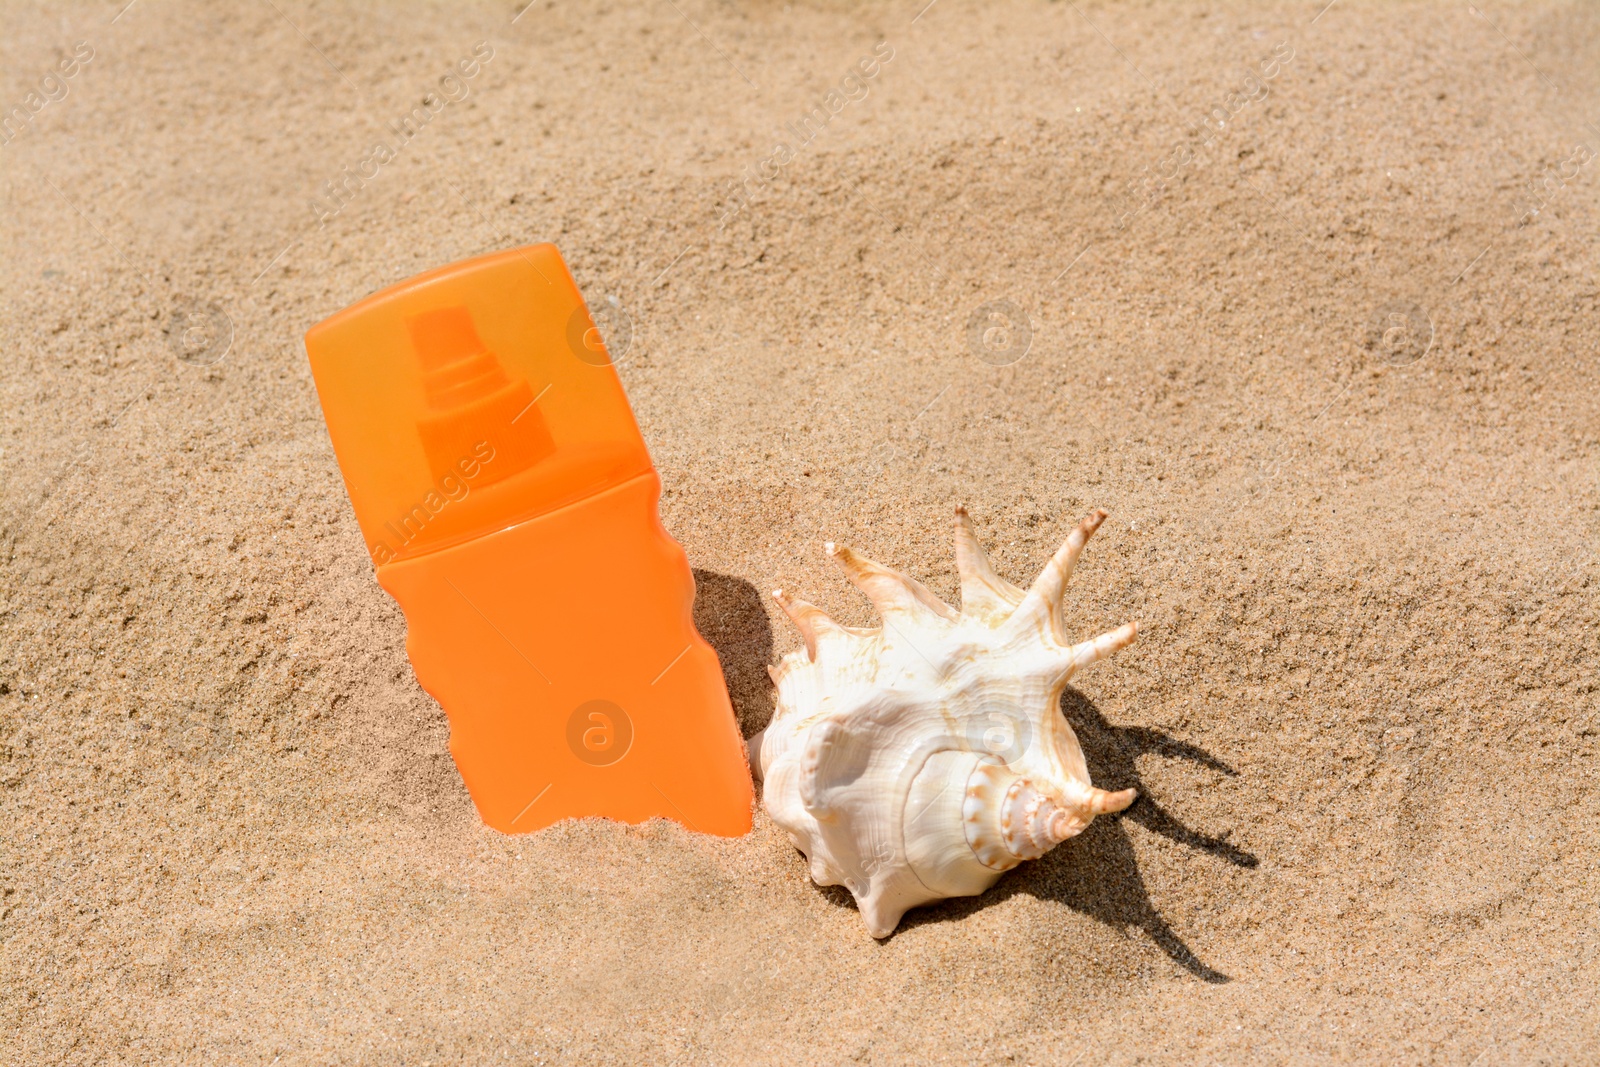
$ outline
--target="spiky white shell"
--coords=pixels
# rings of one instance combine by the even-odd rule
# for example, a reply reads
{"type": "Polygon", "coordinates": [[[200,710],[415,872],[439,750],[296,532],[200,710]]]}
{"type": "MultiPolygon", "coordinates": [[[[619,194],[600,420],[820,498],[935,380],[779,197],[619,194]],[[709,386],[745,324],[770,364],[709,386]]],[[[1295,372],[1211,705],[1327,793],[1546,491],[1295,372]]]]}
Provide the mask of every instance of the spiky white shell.
{"type": "Polygon", "coordinates": [[[884,623],[874,630],[842,627],[813,605],[774,593],[805,639],[805,649],[788,654],[772,672],[778,691],[772,724],[750,741],[751,765],[762,780],[765,810],[809,859],[812,878],[820,885],[843,885],[853,894],[871,935],[888,937],[907,909],[943,898],[980,894],[1015,864],[1037,857],[1085,828],[1095,815],[1128,807],[1135,791],[1108,793],[1092,786],[1078,740],[1058,707],[1062,691],[1075,670],[1134,641],[1135,623],[1077,645],[1066,641],[1060,600],[1076,558],[1106,514],[1098,511],[1080,524],[1027,593],[994,574],[963,509],[957,508],[955,535],[962,604],[959,613],[915,580],[829,543],[828,551],[876,607],[884,623]]]}

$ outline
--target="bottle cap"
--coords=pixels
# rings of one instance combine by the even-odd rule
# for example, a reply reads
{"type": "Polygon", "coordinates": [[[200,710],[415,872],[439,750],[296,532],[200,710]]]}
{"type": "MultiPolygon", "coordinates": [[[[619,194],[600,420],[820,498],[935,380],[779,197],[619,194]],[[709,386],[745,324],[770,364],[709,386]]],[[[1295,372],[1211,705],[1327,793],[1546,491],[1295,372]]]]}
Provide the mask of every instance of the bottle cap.
{"type": "Polygon", "coordinates": [[[616,371],[575,283],[554,245],[540,244],[488,255],[425,273],[364,299],[307,331],[306,346],[331,438],[360,527],[376,566],[456,545],[574,503],[653,469],[616,371]]]}

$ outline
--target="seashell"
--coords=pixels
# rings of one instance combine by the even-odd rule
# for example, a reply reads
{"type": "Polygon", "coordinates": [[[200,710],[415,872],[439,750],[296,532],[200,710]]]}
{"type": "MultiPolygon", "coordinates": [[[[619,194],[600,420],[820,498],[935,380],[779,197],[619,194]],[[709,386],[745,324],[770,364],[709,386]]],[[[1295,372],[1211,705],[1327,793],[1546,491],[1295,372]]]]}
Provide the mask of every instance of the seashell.
{"type": "Polygon", "coordinates": [[[772,724],[749,740],[750,765],[762,784],[765,809],[809,860],[811,877],[820,885],[843,885],[853,894],[872,937],[888,937],[907,909],[949,897],[981,894],[1006,871],[1079,833],[1099,814],[1124,810],[1137,797],[1133,789],[1109,793],[1092,785],[1079,743],[1058,706],[1064,687],[1075,671],[1134,642],[1135,622],[1076,645],[1067,641],[1061,600],[1075,562],[1106,513],[1100,510],[1084,519],[1026,592],[994,574],[964,508],[956,508],[955,547],[963,608],[955,611],[919,582],[829,542],[826,549],[876,607],[884,623],[873,629],[845,628],[812,604],[773,593],[803,637],[805,648],[786,655],[771,672],[778,691],[772,724]]]}

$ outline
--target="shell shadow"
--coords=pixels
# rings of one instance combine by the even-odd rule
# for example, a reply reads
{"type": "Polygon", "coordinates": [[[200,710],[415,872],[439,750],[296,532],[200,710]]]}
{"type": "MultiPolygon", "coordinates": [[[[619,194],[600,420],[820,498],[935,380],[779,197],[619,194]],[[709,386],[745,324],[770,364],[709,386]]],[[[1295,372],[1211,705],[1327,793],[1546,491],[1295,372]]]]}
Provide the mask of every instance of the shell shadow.
{"type": "Polygon", "coordinates": [[[1238,772],[1203,749],[1147,727],[1117,727],[1107,722],[1091,700],[1069,687],[1062,697],[1062,710],[1078,735],[1094,784],[1108,790],[1138,788],[1140,797],[1124,814],[1098,817],[1085,832],[1032,863],[1026,863],[1002,879],[991,891],[975,898],[957,898],[908,913],[900,928],[964,916],[1019,892],[1057,902],[1121,931],[1141,930],[1173,961],[1204,982],[1219,984],[1232,980],[1200,959],[1154,905],[1139,870],[1133,846],[1123,820],[1131,820],[1182,845],[1246,869],[1258,867],[1257,857],[1225,840],[1227,835],[1211,836],[1192,829],[1152,798],[1136,767],[1136,758],[1146,752],[1190,760],[1233,777],[1238,772]]]}
{"type": "Polygon", "coordinates": [[[693,610],[694,624],[718,655],[742,736],[747,738],[767,726],[774,711],[773,691],[767,669],[773,653],[773,633],[760,592],[746,579],[695,568],[696,594],[693,610]]]}

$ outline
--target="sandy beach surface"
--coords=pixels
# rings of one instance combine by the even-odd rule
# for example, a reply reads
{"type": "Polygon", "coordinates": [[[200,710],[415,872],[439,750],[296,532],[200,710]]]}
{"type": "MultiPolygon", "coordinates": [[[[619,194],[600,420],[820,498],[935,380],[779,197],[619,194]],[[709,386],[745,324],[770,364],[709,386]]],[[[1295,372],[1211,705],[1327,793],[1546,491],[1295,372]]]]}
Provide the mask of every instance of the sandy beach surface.
{"type": "Polygon", "coordinates": [[[0,7],[0,190],[0,1060],[16,1064],[678,1064],[1593,1063],[1600,1059],[1600,793],[1597,784],[1600,545],[1600,8],[1586,3],[846,2],[656,0],[646,3],[18,3],[0,7]],[[745,736],[772,715],[766,666],[799,642],[765,591],[788,588],[863,626],[874,617],[821,551],[840,540],[955,597],[950,509],[968,505],[1003,574],[1026,583],[1090,508],[1110,510],[1067,596],[1072,627],[1087,636],[1136,617],[1140,643],[1075,679],[1063,702],[1098,785],[1139,788],[1140,801],[975,897],[912,912],[891,939],[872,940],[847,892],[811,885],[802,858],[763,812],[741,840],[588,819],[513,838],[483,828],[449,756],[447,719],[412,677],[401,612],[376,584],[330,444],[300,338],[310,325],[385,285],[450,261],[545,239],[558,245],[592,306],[609,305],[622,378],[665,485],[661,516],[696,568],[699,626],[719,651],[745,736]],[[439,91],[450,97],[402,143],[391,126],[439,91]]]}

